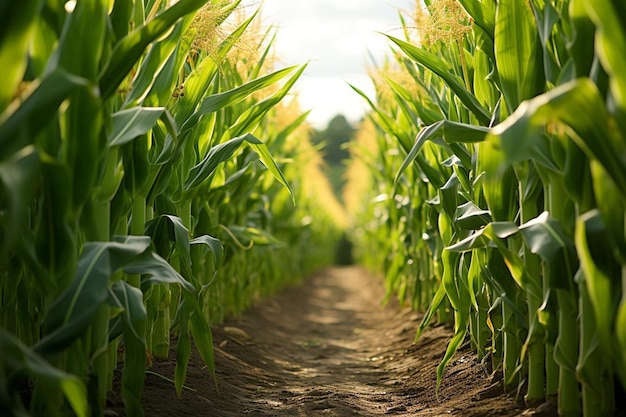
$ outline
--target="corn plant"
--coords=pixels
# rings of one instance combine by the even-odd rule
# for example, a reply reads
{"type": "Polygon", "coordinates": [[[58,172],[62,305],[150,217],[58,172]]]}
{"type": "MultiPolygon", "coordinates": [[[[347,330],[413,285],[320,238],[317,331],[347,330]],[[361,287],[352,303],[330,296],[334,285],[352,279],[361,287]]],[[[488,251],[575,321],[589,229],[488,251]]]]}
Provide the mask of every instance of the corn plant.
{"type": "MultiPolygon", "coordinates": [[[[403,155],[400,167],[390,176],[376,177],[379,184],[394,191],[383,198],[388,201],[411,200],[403,207],[389,207],[375,218],[388,220],[387,227],[403,237],[384,265],[388,282],[407,282],[389,287],[403,299],[431,299],[417,337],[448,301],[454,312],[454,334],[437,372],[439,382],[449,361],[468,334],[479,357],[490,356],[493,367],[502,369],[506,386],[513,390],[526,384],[526,399],[533,403],[558,394],[559,415],[612,415],[614,411],[613,384],[624,379],[623,310],[623,208],[624,136],[621,74],[617,72],[624,52],[623,7],[618,2],[564,1],[432,1],[416,4],[416,26],[422,30],[417,36],[402,16],[406,39],[389,36],[396,55],[395,68],[405,75],[402,81],[383,66],[377,75],[378,103],[372,102],[371,120],[379,127],[378,147],[403,155]],[[404,294],[403,287],[424,288],[416,282],[433,281],[424,294],[404,294]],[[419,247],[433,248],[418,258],[407,257],[419,247]],[[417,272],[405,266],[407,258],[414,264],[425,264],[417,272]],[[426,215],[413,216],[413,207],[426,208],[426,215]],[[394,100],[384,100],[383,91],[391,91],[394,100]],[[406,74],[411,76],[414,92],[408,86],[406,74]]],[[[393,170],[399,162],[389,160],[388,153],[376,161],[393,170]]],[[[365,218],[356,230],[361,234],[370,220],[365,218]]],[[[372,232],[366,240],[384,239],[372,232]]]]}
{"type": "MultiPolygon", "coordinates": [[[[269,62],[272,30],[258,36],[249,50],[262,52],[244,57],[235,55],[257,14],[233,20],[241,2],[220,0],[134,1],[55,2],[42,0],[1,6],[0,60],[6,82],[0,97],[0,181],[2,193],[0,261],[0,409],[3,415],[101,415],[118,361],[122,360],[121,391],[128,415],[143,415],[140,402],[146,368],[153,358],[168,357],[173,333],[177,336],[175,387],[180,395],[191,351],[191,339],[215,378],[210,324],[247,306],[255,297],[272,292],[331,256],[326,248],[290,255],[285,243],[324,248],[339,227],[321,206],[310,205],[317,197],[301,185],[300,171],[288,171],[297,185],[291,186],[281,168],[291,158],[297,161],[306,146],[283,147],[293,134],[306,142],[302,114],[279,122],[276,110],[306,66],[275,69],[269,62]],[[314,207],[322,212],[318,224],[306,210],[314,207]],[[30,392],[31,401],[23,402],[19,392],[30,392]],[[248,261],[260,265],[252,275],[248,261]],[[317,226],[323,233],[314,237],[317,226]]],[[[320,177],[316,163],[301,164],[320,177]]]]}

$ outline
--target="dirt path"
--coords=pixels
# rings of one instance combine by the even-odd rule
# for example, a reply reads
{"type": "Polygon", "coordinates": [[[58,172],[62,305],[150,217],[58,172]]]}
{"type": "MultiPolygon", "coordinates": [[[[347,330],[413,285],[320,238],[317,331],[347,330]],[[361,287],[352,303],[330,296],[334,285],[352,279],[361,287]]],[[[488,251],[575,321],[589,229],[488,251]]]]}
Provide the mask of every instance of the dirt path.
{"type": "MultiPolygon", "coordinates": [[[[523,403],[503,394],[501,383],[493,379],[466,348],[459,352],[447,370],[437,399],[435,392],[435,370],[444,353],[450,330],[440,327],[431,329],[413,346],[412,339],[419,322],[416,314],[396,306],[381,307],[384,288],[359,267],[329,269],[312,277],[302,286],[289,289],[270,299],[260,302],[242,317],[215,328],[216,362],[219,391],[213,386],[210,376],[197,357],[192,359],[184,392],[181,399],[177,399],[172,383],[162,378],[173,378],[173,361],[156,362],[147,377],[144,401],[147,416],[312,416],[442,416],[447,415],[480,416],[553,415],[552,410],[523,410],[523,403]]],[[[124,416],[119,399],[111,398],[112,412],[124,416]]]]}

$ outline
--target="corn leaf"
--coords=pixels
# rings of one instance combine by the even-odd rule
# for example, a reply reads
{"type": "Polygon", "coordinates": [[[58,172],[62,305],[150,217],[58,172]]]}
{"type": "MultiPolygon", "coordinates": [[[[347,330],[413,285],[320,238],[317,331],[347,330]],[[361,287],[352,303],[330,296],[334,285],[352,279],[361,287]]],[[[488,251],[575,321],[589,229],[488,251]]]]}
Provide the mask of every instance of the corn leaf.
{"type": "Polygon", "coordinates": [[[399,180],[399,179],[406,170],[415,160],[424,145],[428,141],[434,141],[441,138],[447,143],[472,143],[484,141],[490,130],[485,127],[459,123],[447,120],[442,120],[420,130],[415,142],[401,166],[394,180],[394,188],[399,180]]]}
{"type": "MultiPolygon", "coordinates": [[[[147,312],[143,302],[143,293],[137,288],[133,287],[125,281],[118,281],[108,290],[109,294],[109,304],[115,308],[121,310],[121,314],[115,318],[120,318],[118,327],[120,332],[124,330],[120,327],[123,323],[129,331],[132,332],[134,338],[145,342],[145,338],[140,329],[141,324],[147,319],[147,312]]],[[[120,334],[112,334],[108,337],[112,340],[120,334]]]]}
{"type": "Polygon", "coordinates": [[[529,2],[525,0],[506,0],[498,2],[496,14],[495,39],[495,55],[500,85],[505,98],[507,107],[510,113],[524,100],[529,99],[543,92],[545,88],[545,83],[542,58],[543,50],[541,46],[536,23],[529,2]]]}
{"type": "Polygon", "coordinates": [[[491,118],[489,113],[480,103],[472,93],[465,88],[463,80],[449,71],[449,65],[439,56],[419,48],[409,43],[387,35],[390,40],[400,47],[400,49],[417,62],[423,65],[443,79],[465,106],[484,126],[488,125],[491,118]]]}
{"type": "MultiPolygon", "coordinates": [[[[78,417],[88,417],[87,389],[83,382],[77,377],[54,367],[41,356],[14,336],[0,328],[0,349],[3,353],[0,359],[0,366],[6,376],[9,380],[25,370],[31,378],[38,380],[45,380],[59,384],[71,407],[78,417]]],[[[14,398],[18,396],[17,387],[3,384],[11,393],[4,392],[0,393],[0,398],[14,398]]],[[[9,410],[16,410],[11,405],[9,410]]]]}
{"type": "Polygon", "coordinates": [[[566,236],[559,222],[549,216],[548,212],[544,212],[538,217],[520,225],[519,229],[525,241],[532,253],[540,255],[549,270],[543,275],[551,288],[570,290],[574,287],[574,277],[575,273],[578,268],[578,260],[575,250],[573,241],[566,236]]]}
{"type": "Polygon", "coordinates": [[[622,194],[626,194],[626,143],[616,130],[610,129],[611,119],[595,84],[586,77],[565,84],[524,103],[508,118],[501,124],[493,128],[493,140],[499,140],[498,145],[509,162],[517,161],[528,158],[530,150],[542,137],[542,128],[548,121],[562,121],[573,131],[573,138],[590,159],[597,159],[603,166],[619,188],[622,194]]]}
{"type": "Polygon", "coordinates": [[[181,0],[123,38],[116,44],[111,54],[111,58],[99,76],[99,81],[100,89],[104,98],[110,97],[115,91],[122,81],[127,75],[143,53],[147,46],[152,42],[172,28],[178,19],[197,10],[205,4],[207,0],[181,0]]]}
{"type": "Polygon", "coordinates": [[[613,319],[617,312],[621,283],[619,278],[621,274],[619,266],[612,255],[612,249],[605,225],[598,211],[594,210],[584,214],[577,219],[575,240],[584,280],[594,312],[595,325],[604,355],[612,355],[612,349],[611,336],[613,328],[613,319]]]}
{"type": "Polygon", "coordinates": [[[116,112],[112,115],[113,125],[113,129],[107,140],[108,146],[121,146],[131,141],[141,135],[148,133],[155,125],[160,118],[169,125],[168,130],[175,141],[177,129],[174,121],[166,108],[160,107],[151,108],[145,107],[134,107],[129,109],[116,112]]]}
{"type": "Polygon", "coordinates": [[[610,76],[610,84],[613,95],[618,105],[622,112],[626,112],[626,75],[623,69],[626,68],[626,57],[623,52],[626,48],[626,8],[623,2],[616,0],[585,0],[586,9],[594,23],[596,24],[598,32],[596,39],[596,50],[606,71],[610,76]]]}
{"type": "Polygon", "coordinates": [[[0,117],[0,160],[6,159],[11,154],[28,145],[33,143],[37,135],[56,114],[61,103],[72,93],[80,88],[88,88],[87,80],[72,75],[61,69],[58,69],[46,76],[17,108],[9,107],[0,117]]]}
{"type": "Polygon", "coordinates": [[[459,2],[480,28],[493,39],[496,22],[496,11],[494,7],[494,2],[488,1],[459,0],[459,2]]]}
{"type": "Polygon", "coordinates": [[[178,284],[186,291],[191,293],[195,292],[194,285],[184,278],[164,259],[157,254],[151,251],[146,251],[139,256],[137,256],[124,267],[124,272],[131,275],[142,275],[141,280],[142,289],[149,285],[160,284],[178,284]]]}
{"type": "Polygon", "coordinates": [[[170,257],[170,243],[174,243],[179,260],[183,275],[191,279],[192,275],[191,266],[189,231],[185,226],[179,217],[171,215],[162,215],[152,220],[146,224],[146,234],[151,236],[154,245],[158,254],[166,259],[170,257]]]}
{"type": "Polygon", "coordinates": [[[39,167],[39,157],[37,152],[34,147],[29,146],[14,154],[6,160],[0,162],[0,188],[4,197],[0,200],[5,212],[0,218],[0,223],[3,233],[2,241],[0,243],[0,265],[4,265],[8,253],[11,249],[28,208],[30,199],[32,195],[32,185],[39,167]]]}
{"type": "Polygon", "coordinates": [[[180,397],[185,379],[191,354],[191,348],[189,326],[189,310],[186,302],[184,299],[179,307],[178,312],[180,319],[180,323],[178,339],[176,349],[175,382],[175,388],[178,396],[180,397]]]}
{"type": "Polygon", "coordinates": [[[13,2],[4,2],[0,8],[2,19],[2,23],[0,31],[0,66],[3,70],[3,87],[0,92],[0,114],[4,111],[14,95],[24,75],[27,65],[31,37],[39,10],[43,2],[39,0],[21,3],[13,2]]]}
{"type": "Polygon", "coordinates": [[[144,385],[147,357],[145,340],[140,337],[136,337],[135,328],[146,328],[146,319],[135,315],[131,324],[122,319],[122,323],[124,338],[124,351],[125,357],[121,383],[121,393],[127,415],[143,417],[143,408],[141,404],[141,395],[144,385]]]}
{"type": "Polygon", "coordinates": [[[227,106],[231,106],[243,100],[250,95],[281,80],[294,70],[295,66],[282,69],[248,82],[240,86],[228,91],[211,95],[205,98],[196,112],[187,119],[182,125],[179,134],[184,135],[197,124],[201,116],[210,113],[215,112],[227,106]]]}
{"type": "Polygon", "coordinates": [[[469,230],[478,230],[492,221],[490,211],[482,209],[474,204],[473,202],[466,202],[466,203],[459,205],[456,210],[454,216],[454,221],[455,225],[462,229],[469,230]]]}
{"type": "Polygon", "coordinates": [[[192,312],[190,317],[191,329],[191,333],[193,337],[194,343],[197,348],[200,355],[207,366],[217,387],[217,381],[215,371],[213,343],[212,333],[206,317],[201,312],[199,309],[194,312],[192,312]]]}
{"type": "Polygon", "coordinates": [[[78,268],[72,282],[54,302],[46,313],[43,322],[44,336],[36,345],[36,351],[42,354],[48,354],[62,350],[75,341],[86,329],[101,304],[106,301],[110,277],[118,270],[128,264],[132,259],[145,251],[149,246],[149,237],[127,237],[123,240],[111,242],[86,243],[78,263],[78,268]]]}
{"type": "MultiPolygon", "coordinates": [[[[163,73],[168,75],[166,78],[172,82],[176,82],[177,78],[173,76],[171,69],[167,67],[171,57],[178,53],[178,46],[182,35],[192,21],[189,17],[177,24],[171,34],[165,39],[155,43],[151,47],[146,57],[141,64],[140,68],[132,82],[132,87],[125,99],[122,108],[130,109],[140,104],[148,95],[155,84],[158,77],[163,73]]],[[[171,88],[156,88],[165,94],[171,94],[171,88]]]]}
{"type": "Polygon", "coordinates": [[[213,260],[216,266],[220,265],[223,259],[223,246],[219,239],[217,239],[208,235],[202,235],[191,240],[189,245],[202,245],[206,248],[204,252],[205,255],[210,252],[212,254],[213,260]]]}

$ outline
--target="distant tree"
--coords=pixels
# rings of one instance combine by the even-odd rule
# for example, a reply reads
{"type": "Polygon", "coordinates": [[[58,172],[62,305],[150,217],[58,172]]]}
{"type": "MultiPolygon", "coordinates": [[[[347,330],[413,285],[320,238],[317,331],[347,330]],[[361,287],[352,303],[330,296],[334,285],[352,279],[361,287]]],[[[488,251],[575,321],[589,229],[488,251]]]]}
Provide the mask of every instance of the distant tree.
{"type": "Polygon", "coordinates": [[[314,130],[311,137],[313,144],[321,146],[324,159],[327,164],[326,173],[337,198],[342,202],[342,190],[345,181],[343,177],[345,167],[343,161],[350,156],[349,151],[345,145],[353,138],[356,130],[343,115],[335,115],[329,122],[327,126],[324,130],[314,130]]]}
{"type": "Polygon", "coordinates": [[[345,159],[349,158],[349,151],[343,146],[352,139],[356,130],[343,115],[335,115],[329,122],[325,130],[313,132],[312,140],[314,144],[323,144],[323,153],[325,161],[331,166],[339,164],[345,159]]]}

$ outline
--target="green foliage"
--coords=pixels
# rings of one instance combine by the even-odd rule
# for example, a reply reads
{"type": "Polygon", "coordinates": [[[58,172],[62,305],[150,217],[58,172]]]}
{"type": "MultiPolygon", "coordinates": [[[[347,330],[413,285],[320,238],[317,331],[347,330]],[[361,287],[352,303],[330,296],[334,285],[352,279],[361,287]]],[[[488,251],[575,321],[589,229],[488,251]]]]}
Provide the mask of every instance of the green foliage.
{"type": "MultiPolygon", "coordinates": [[[[624,54],[623,7],[617,3],[576,0],[529,1],[505,0],[479,2],[459,1],[474,24],[458,41],[442,40],[419,45],[407,24],[405,28],[406,40],[389,37],[397,52],[372,78],[378,90],[369,119],[374,123],[376,149],[367,164],[373,178],[352,233],[362,262],[385,272],[388,293],[427,311],[417,336],[433,319],[455,323],[455,334],[437,373],[439,383],[445,367],[467,334],[480,358],[489,350],[494,369],[502,368],[506,384],[511,390],[527,382],[527,400],[540,400],[558,393],[560,415],[611,415],[614,411],[613,384],[618,378],[625,386],[623,341],[624,269],[624,204],[625,140],[622,69],[619,63],[624,54]]],[[[425,20],[450,1],[428,2],[425,20]]],[[[419,39],[429,39],[428,33],[418,33],[419,39]]]]}
{"type": "Polygon", "coordinates": [[[0,345],[0,406],[4,415],[102,415],[118,361],[122,360],[121,393],[128,415],[141,416],[141,393],[149,358],[169,356],[171,336],[177,336],[175,386],[180,395],[193,343],[215,379],[210,325],[241,311],[257,298],[298,279],[315,267],[333,261],[330,244],[338,234],[339,226],[307,181],[322,174],[310,154],[317,155],[308,142],[302,113],[281,103],[305,69],[304,65],[275,70],[269,59],[273,31],[267,31],[248,49],[237,47],[252,30],[255,14],[231,26],[240,1],[182,0],[168,7],[165,2],[119,0],[84,2],[38,2],[1,6],[0,60],[7,83],[0,96],[0,345]],[[213,39],[211,49],[194,46],[200,24],[213,39]],[[33,385],[31,404],[22,404],[17,389],[33,385]]]}

